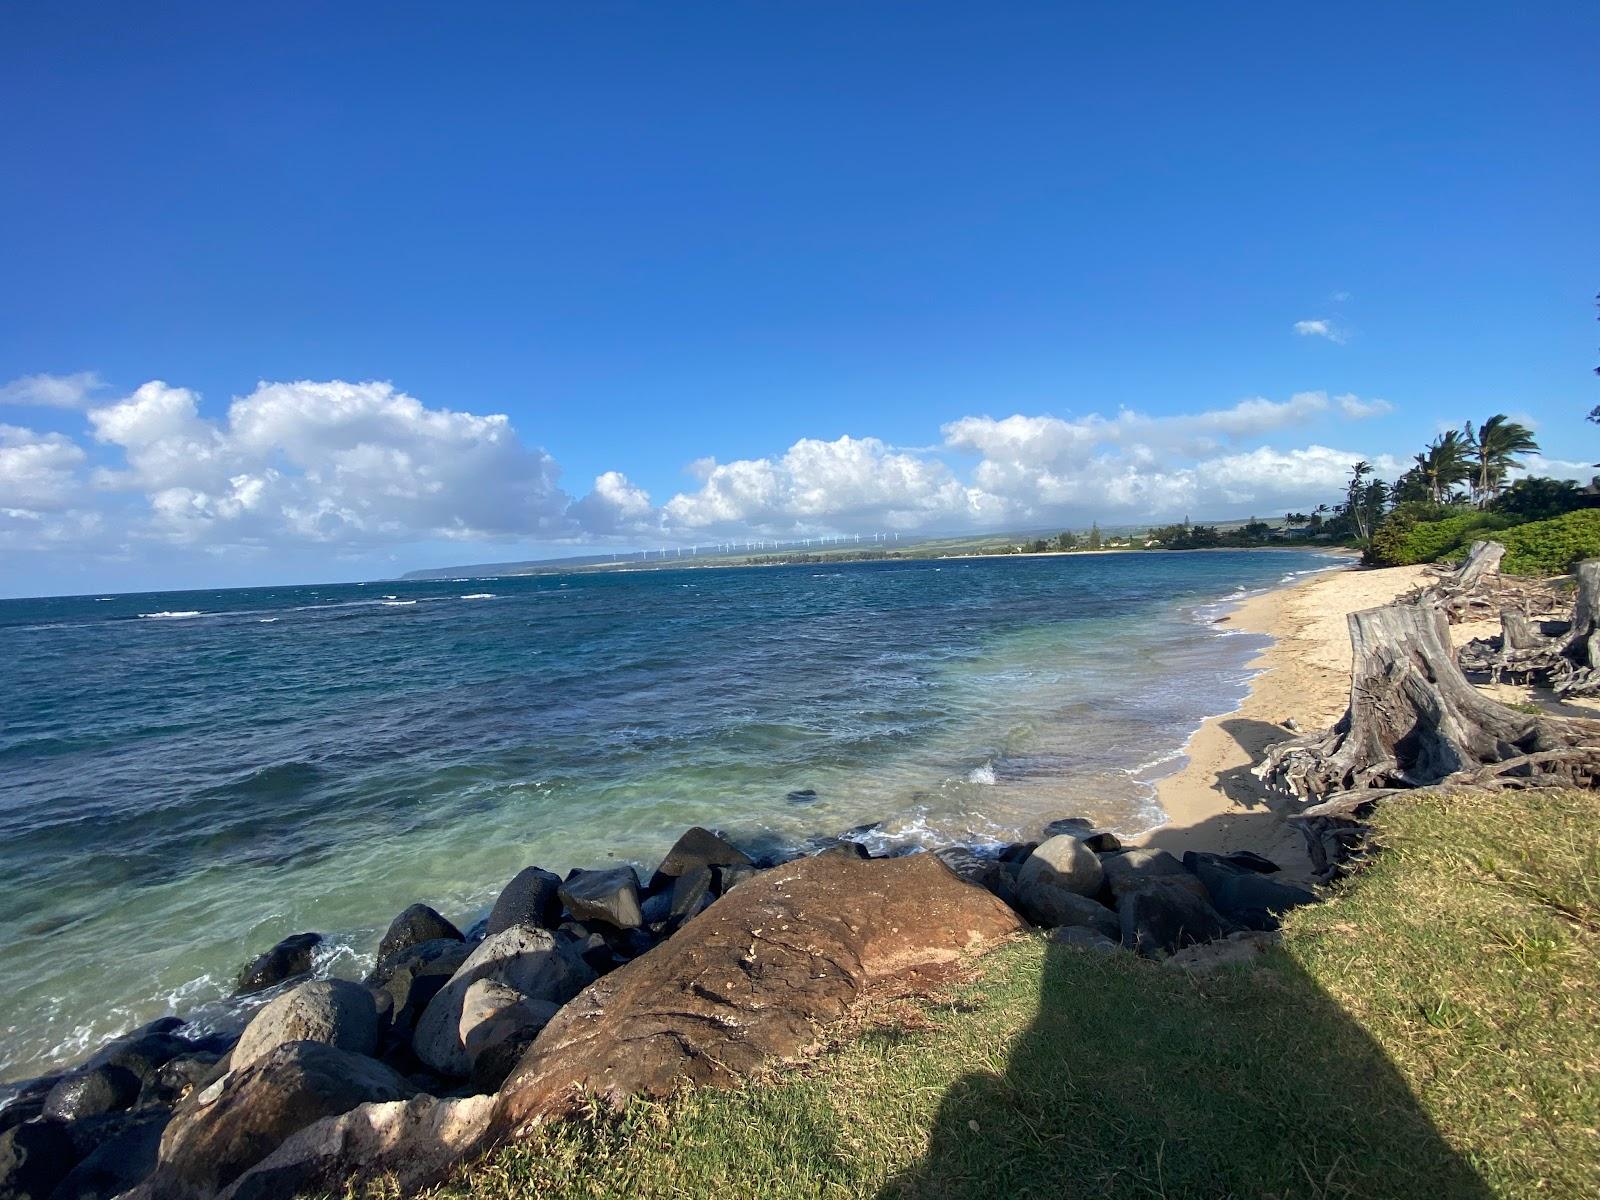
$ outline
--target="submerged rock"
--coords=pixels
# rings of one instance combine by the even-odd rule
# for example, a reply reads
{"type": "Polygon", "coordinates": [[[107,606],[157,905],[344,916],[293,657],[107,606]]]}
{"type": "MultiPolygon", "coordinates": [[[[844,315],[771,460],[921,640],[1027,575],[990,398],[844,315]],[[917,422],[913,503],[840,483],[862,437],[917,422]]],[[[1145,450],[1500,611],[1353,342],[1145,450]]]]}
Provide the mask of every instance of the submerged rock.
{"type": "Polygon", "coordinates": [[[269,988],[299,975],[308,974],[313,968],[313,951],[323,940],[322,935],[308,931],[285,938],[250,964],[241,975],[235,991],[235,995],[246,995],[269,988]]]}
{"type": "Polygon", "coordinates": [[[743,884],[657,949],[599,980],[563,1009],[540,1034],[500,1094],[497,1122],[505,1133],[570,1107],[581,1090],[617,1102],[634,1094],[659,1095],[689,1084],[731,1085],[771,1059],[786,1057],[812,1045],[822,1027],[846,1014],[873,985],[948,962],[1023,929],[1019,917],[992,895],[961,880],[932,854],[866,862],[833,855],[808,858],[763,873],[743,884]]]}
{"type": "Polygon", "coordinates": [[[344,980],[333,979],[305,982],[272,1001],[255,1015],[232,1052],[231,1069],[237,1072],[284,1044],[307,1041],[326,1044],[354,1054],[369,1055],[377,1049],[379,1029],[376,1009],[371,993],[360,985],[344,980]]]}
{"type": "Polygon", "coordinates": [[[533,925],[552,930],[560,923],[561,901],[558,893],[562,881],[555,873],[531,865],[518,873],[501,892],[492,909],[485,926],[484,937],[492,936],[516,925],[533,925]]]}

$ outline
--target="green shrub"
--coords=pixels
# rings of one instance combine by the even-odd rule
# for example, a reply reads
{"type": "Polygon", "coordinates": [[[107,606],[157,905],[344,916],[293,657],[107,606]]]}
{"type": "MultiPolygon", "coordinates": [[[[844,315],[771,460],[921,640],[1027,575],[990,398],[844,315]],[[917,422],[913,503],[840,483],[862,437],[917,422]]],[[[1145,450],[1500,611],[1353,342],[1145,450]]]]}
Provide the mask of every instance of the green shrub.
{"type": "Polygon", "coordinates": [[[1381,523],[1371,539],[1365,558],[1371,565],[1396,566],[1436,561],[1492,532],[1505,530],[1517,524],[1515,518],[1477,510],[1461,511],[1422,502],[1401,504],[1381,523]],[[1454,513],[1440,519],[1435,513],[1454,513]]]}
{"type": "Polygon", "coordinates": [[[1581,508],[1585,501],[1576,483],[1566,480],[1538,477],[1527,477],[1519,480],[1497,497],[1489,506],[1492,511],[1527,520],[1546,520],[1581,508]]]}
{"type": "Polygon", "coordinates": [[[1505,545],[1508,549],[1501,568],[1504,573],[1516,575],[1545,575],[1565,573],[1582,559],[1600,557],[1600,510],[1584,509],[1547,520],[1531,522],[1488,534],[1489,538],[1505,545]]]}

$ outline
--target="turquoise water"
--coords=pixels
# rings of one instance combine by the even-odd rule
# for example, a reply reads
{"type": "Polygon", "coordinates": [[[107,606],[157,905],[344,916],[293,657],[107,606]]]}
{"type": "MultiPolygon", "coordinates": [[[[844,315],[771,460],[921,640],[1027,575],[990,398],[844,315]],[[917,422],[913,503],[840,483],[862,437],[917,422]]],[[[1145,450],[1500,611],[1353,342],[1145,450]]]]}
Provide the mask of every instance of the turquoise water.
{"type": "Polygon", "coordinates": [[[561,871],[614,858],[650,865],[687,824],[710,824],[755,847],[785,847],[875,821],[874,848],[1013,840],[1054,816],[1083,813],[1130,834],[1158,822],[1151,781],[1172,768],[1187,734],[1206,716],[1237,704],[1258,639],[1213,628],[1217,602],[1329,563],[1308,553],[1218,552],[691,570],[0,601],[0,810],[8,835],[0,844],[0,1078],[15,1078],[76,1057],[130,1025],[170,1011],[218,1020],[239,965],[289,932],[331,933],[322,969],[354,975],[392,914],[420,899],[465,922],[529,862],[561,871]]]}

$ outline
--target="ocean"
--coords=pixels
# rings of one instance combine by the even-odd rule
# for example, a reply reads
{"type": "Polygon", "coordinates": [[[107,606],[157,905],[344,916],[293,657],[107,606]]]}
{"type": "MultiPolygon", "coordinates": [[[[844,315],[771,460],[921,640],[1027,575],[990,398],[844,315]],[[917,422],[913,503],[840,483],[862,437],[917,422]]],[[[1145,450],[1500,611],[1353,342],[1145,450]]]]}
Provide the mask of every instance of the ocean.
{"type": "Polygon", "coordinates": [[[758,853],[850,831],[875,851],[1018,840],[1054,816],[1083,815],[1128,835],[1160,822],[1153,782],[1180,764],[1183,741],[1204,718],[1237,705],[1263,640],[1213,623],[1230,601],[1331,563],[1314,553],[1227,551],[1001,558],[399,582],[0,601],[0,1075],[11,1080],[70,1062],[126,1028],[169,1012],[216,1024],[235,1015],[225,999],[242,964],[286,935],[309,929],[327,934],[318,970],[358,977],[391,916],[421,899],[466,927],[520,868],[653,863],[687,825],[711,825],[758,853]]]}

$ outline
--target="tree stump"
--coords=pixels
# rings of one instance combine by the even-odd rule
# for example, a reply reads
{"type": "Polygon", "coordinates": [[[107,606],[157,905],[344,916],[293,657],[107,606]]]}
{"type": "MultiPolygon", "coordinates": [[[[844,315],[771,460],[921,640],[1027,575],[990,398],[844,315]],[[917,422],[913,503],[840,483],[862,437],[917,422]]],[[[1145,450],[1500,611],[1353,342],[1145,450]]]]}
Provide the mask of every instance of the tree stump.
{"type": "Polygon", "coordinates": [[[1457,665],[1444,613],[1433,605],[1415,601],[1359,612],[1348,617],[1354,653],[1350,703],[1345,715],[1331,729],[1274,745],[1254,773],[1279,793],[1312,801],[1351,789],[1420,787],[1443,782],[1527,782],[1535,778],[1591,786],[1600,771],[1600,721],[1575,720],[1518,712],[1476,691],[1457,665]]]}
{"type": "Polygon", "coordinates": [[[1461,648],[1460,663],[1463,669],[1486,672],[1495,683],[1508,674],[1530,683],[1550,688],[1563,696],[1600,695],[1600,559],[1582,563],[1575,569],[1577,588],[1571,621],[1556,636],[1550,636],[1518,608],[1507,608],[1501,612],[1502,632],[1498,639],[1478,639],[1461,648]]]}

